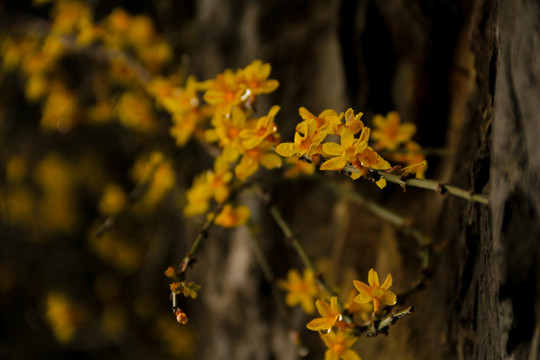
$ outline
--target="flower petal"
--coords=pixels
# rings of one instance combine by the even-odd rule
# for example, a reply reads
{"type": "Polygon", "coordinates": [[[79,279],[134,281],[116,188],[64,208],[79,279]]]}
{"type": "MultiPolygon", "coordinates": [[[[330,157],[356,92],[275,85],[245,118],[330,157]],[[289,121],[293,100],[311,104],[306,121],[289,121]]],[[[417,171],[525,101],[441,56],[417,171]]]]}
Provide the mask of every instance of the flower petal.
{"type": "Polygon", "coordinates": [[[345,148],[349,148],[353,146],[354,141],[354,137],[350,130],[346,128],[343,128],[341,132],[341,145],[345,148]]]}
{"type": "Polygon", "coordinates": [[[368,282],[371,287],[375,287],[379,288],[380,287],[379,278],[377,273],[374,269],[370,269],[369,273],[368,274],[368,282]]]}
{"type": "Polygon", "coordinates": [[[272,169],[281,167],[282,163],[282,162],[281,158],[277,155],[273,153],[267,153],[262,156],[260,160],[261,165],[268,169],[272,169]]]}
{"type": "Polygon", "coordinates": [[[386,291],[382,297],[382,302],[386,304],[387,305],[392,306],[396,304],[397,300],[396,294],[391,291],[386,291]]]}
{"type": "Polygon", "coordinates": [[[330,142],[323,144],[323,152],[328,155],[331,156],[340,156],[343,154],[344,150],[343,146],[339,144],[331,142],[330,142]]]}
{"type": "Polygon", "coordinates": [[[306,326],[309,330],[318,331],[324,330],[328,330],[332,328],[333,324],[330,324],[328,320],[325,318],[316,318],[309,322],[306,326]]]}
{"type": "Polygon", "coordinates": [[[320,300],[318,299],[315,304],[319,313],[320,313],[322,317],[325,317],[331,314],[332,312],[332,310],[330,306],[326,301],[320,300]]]}
{"type": "Polygon", "coordinates": [[[294,143],[281,143],[275,148],[275,152],[282,156],[286,157],[290,157],[294,155],[296,152],[296,147],[294,143]]]}
{"type": "Polygon", "coordinates": [[[380,288],[385,291],[389,289],[391,287],[393,280],[391,274],[388,274],[384,282],[381,286],[380,288]]]}
{"type": "Polygon", "coordinates": [[[263,82],[261,88],[260,87],[260,92],[264,93],[268,93],[272,92],[279,86],[279,82],[277,80],[271,79],[263,82]]]}
{"type": "Polygon", "coordinates": [[[372,300],[372,298],[367,292],[361,291],[359,295],[358,295],[354,298],[354,302],[359,304],[371,302],[372,300]]]}
{"type": "Polygon", "coordinates": [[[306,120],[311,119],[315,119],[316,117],[309,111],[304,107],[300,107],[299,110],[299,115],[300,115],[302,119],[306,120]]]}
{"type": "Polygon", "coordinates": [[[346,158],[342,157],[336,157],[326,161],[320,166],[320,170],[340,170],[344,167],[346,166],[347,162],[346,158]]]}
{"type": "Polygon", "coordinates": [[[342,354],[341,355],[341,359],[346,360],[361,360],[360,356],[353,350],[349,350],[351,349],[347,350],[342,354]]]}
{"type": "Polygon", "coordinates": [[[327,350],[325,353],[325,360],[339,360],[339,355],[335,352],[331,350],[327,350]]]}
{"type": "Polygon", "coordinates": [[[372,290],[370,286],[360,281],[356,280],[353,281],[353,282],[356,289],[360,292],[372,293],[371,292],[372,290]]]}
{"type": "MultiPolygon", "coordinates": [[[[251,149],[255,147],[261,143],[264,139],[263,137],[253,136],[252,136],[247,139],[248,140],[243,141],[242,145],[247,149],[251,149]]],[[[240,134],[241,137],[245,136],[245,128],[240,134]]]]}
{"type": "Polygon", "coordinates": [[[339,317],[340,313],[340,312],[338,304],[337,297],[331,297],[330,306],[333,314],[337,314],[339,317]]]}

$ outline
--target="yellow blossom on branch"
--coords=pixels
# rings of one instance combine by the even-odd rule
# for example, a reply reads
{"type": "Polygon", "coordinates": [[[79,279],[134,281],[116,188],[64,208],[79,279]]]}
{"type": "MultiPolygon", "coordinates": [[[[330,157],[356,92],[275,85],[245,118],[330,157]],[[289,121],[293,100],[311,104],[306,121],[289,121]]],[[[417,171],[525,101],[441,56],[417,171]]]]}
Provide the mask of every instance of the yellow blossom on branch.
{"type": "Polygon", "coordinates": [[[361,293],[353,300],[358,303],[367,303],[373,301],[374,311],[379,311],[381,303],[382,302],[387,305],[392,306],[396,304],[396,294],[389,290],[392,284],[392,277],[389,273],[383,284],[380,286],[378,274],[375,270],[371,269],[368,274],[368,279],[369,285],[366,284],[360,281],[354,280],[354,286],[361,293]]]}
{"type": "MultiPolygon", "coordinates": [[[[353,133],[344,127],[341,132],[341,144],[331,142],[323,144],[322,148],[324,153],[333,157],[322,164],[320,168],[322,170],[341,170],[349,163],[353,163],[357,161],[357,155],[367,148],[367,144],[369,137],[370,129],[365,127],[362,131],[359,139],[355,139],[353,133]]],[[[360,177],[359,173],[357,177],[360,177]]]]}
{"type": "Polygon", "coordinates": [[[239,180],[244,180],[256,172],[259,167],[259,164],[268,169],[280,168],[282,164],[282,160],[278,155],[273,152],[273,145],[266,141],[264,141],[254,148],[249,149],[244,152],[240,161],[235,168],[235,174],[239,180]]]}
{"type": "Polygon", "coordinates": [[[341,319],[341,314],[338,306],[337,297],[331,297],[330,304],[323,300],[318,299],[315,304],[319,313],[322,317],[314,319],[307,324],[307,328],[314,331],[329,330],[335,325],[337,321],[341,319]]]}
{"type": "MultiPolygon", "coordinates": [[[[341,124],[338,126],[338,130],[342,129],[340,128],[345,128],[349,130],[353,135],[355,135],[361,131],[364,127],[364,123],[360,120],[363,115],[363,113],[359,112],[359,113],[355,115],[353,109],[349,108],[346,112],[344,116],[345,122],[345,124],[341,124]]],[[[339,135],[339,130],[338,133],[339,135]]]]}
{"type": "Polygon", "coordinates": [[[244,205],[242,205],[235,207],[229,204],[226,204],[220,213],[216,216],[215,223],[220,226],[229,228],[244,225],[250,217],[250,211],[248,207],[244,205]]]}
{"type": "Polygon", "coordinates": [[[309,314],[314,313],[314,298],[317,294],[317,287],[314,274],[311,270],[307,269],[304,270],[304,274],[302,277],[296,269],[292,269],[288,272],[286,281],[281,280],[278,284],[280,287],[288,291],[285,300],[286,304],[292,307],[300,304],[305,312],[309,314]]]}
{"type": "Polygon", "coordinates": [[[251,102],[255,100],[255,95],[273,92],[279,85],[278,80],[268,79],[271,69],[271,65],[268,63],[264,63],[260,60],[255,60],[244,69],[238,71],[238,81],[245,86],[247,93],[243,94],[243,99],[247,99],[252,96],[251,102]]]}
{"type": "Polygon", "coordinates": [[[217,113],[226,114],[230,112],[233,107],[239,104],[242,100],[242,96],[245,92],[245,85],[240,84],[236,76],[232,70],[228,69],[221,74],[218,74],[215,80],[212,81],[204,95],[204,100],[210,104],[216,106],[217,113]]]}
{"type": "Polygon", "coordinates": [[[356,342],[357,338],[353,336],[342,330],[338,330],[337,332],[331,332],[325,335],[321,335],[321,337],[328,349],[325,353],[325,360],[337,360],[341,359],[346,360],[361,360],[360,356],[356,352],[349,348],[356,342]]]}
{"type": "Polygon", "coordinates": [[[289,165],[285,171],[283,175],[287,178],[293,178],[301,176],[309,176],[314,174],[315,170],[315,164],[302,159],[296,156],[285,159],[285,163],[289,165]]]}
{"type": "Polygon", "coordinates": [[[187,203],[183,210],[184,215],[187,217],[198,215],[205,213],[208,209],[210,205],[212,194],[209,189],[209,185],[207,181],[207,175],[204,173],[196,176],[193,181],[191,188],[187,190],[186,195],[187,203]]]}
{"type": "Polygon", "coordinates": [[[294,155],[299,156],[306,156],[310,157],[321,152],[322,150],[321,143],[328,134],[328,126],[324,125],[322,128],[318,128],[317,123],[315,119],[308,119],[302,136],[298,129],[295,134],[293,143],[285,142],[278,145],[274,150],[280,155],[286,157],[290,157],[294,155]]]}
{"type": "Polygon", "coordinates": [[[355,319],[359,319],[361,322],[366,322],[370,320],[370,316],[373,311],[373,306],[371,302],[365,303],[358,303],[354,301],[358,293],[352,288],[346,301],[344,307],[349,314],[355,319]]]}
{"type": "Polygon", "coordinates": [[[242,140],[239,135],[240,133],[245,127],[247,115],[242,109],[236,107],[232,110],[232,114],[221,115],[218,113],[212,119],[212,124],[214,128],[210,129],[205,132],[205,139],[209,142],[218,142],[218,145],[225,150],[223,150],[224,157],[230,162],[234,162],[243,151],[242,140]]]}
{"type": "Polygon", "coordinates": [[[395,111],[391,111],[385,117],[381,115],[375,115],[373,119],[375,127],[373,131],[372,138],[376,141],[375,148],[380,150],[381,149],[394,150],[401,144],[409,141],[416,131],[416,125],[409,123],[401,124],[401,116],[395,111]]]}
{"type": "Polygon", "coordinates": [[[335,110],[329,109],[322,111],[317,117],[313,114],[304,107],[299,107],[299,115],[304,120],[297,125],[296,130],[302,133],[306,133],[306,130],[311,120],[315,120],[316,125],[317,129],[321,129],[327,125],[329,133],[339,134],[339,130],[338,127],[342,125],[340,118],[344,115],[342,114],[338,116],[337,112],[335,110]]]}
{"type": "Polygon", "coordinates": [[[241,143],[246,149],[250,149],[255,147],[261,143],[261,142],[277,132],[277,127],[274,122],[274,118],[277,113],[280,109],[278,105],[272,107],[267,115],[262,117],[258,119],[254,119],[250,121],[246,124],[246,128],[240,131],[239,136],[245,140],[241,143]]]}

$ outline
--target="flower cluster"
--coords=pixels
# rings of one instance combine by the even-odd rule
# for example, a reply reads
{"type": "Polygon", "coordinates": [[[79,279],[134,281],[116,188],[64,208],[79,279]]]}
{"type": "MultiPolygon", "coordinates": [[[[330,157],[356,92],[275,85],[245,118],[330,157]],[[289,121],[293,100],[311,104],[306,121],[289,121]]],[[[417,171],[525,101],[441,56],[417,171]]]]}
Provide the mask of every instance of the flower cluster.
{"type": "Polygon", "coordinates": [[[28,100],[34,102],[43,102],[41,127],[49,131],[56,130],[62,133],[66,133],[79,123],[102,124],[117,118],[122,125],[129,129],[141,132],[149,132],[156,128],[152,104],[140,88],[132,86],[134,82],[148,80],[140,77],[156,75],[172,57],[172,50],[166,41],[157,34],[149,17],[141,15],[134,16],[119,8],[115,9],[98,23],[94,22],[91,10],[86,2],[71,0],[56,0],[51,7],[51,27],[47,34],[40,37],[35,34],[6,36],[0,44],[0,50],[3,55],[0,68],[4,71],[20,70],[25,79],[25,95],[28,100]],[[63,66],[60,61],[69,53],[87,54],[101,60],[109,60],[106,66],[93,68],[89,73],[93,98],[81,98],[82,91],[73,87],[73,82],[66,81],[63,66]]]}
{"type": "MultiPolygon", "coordinates": [[[[328,348],[325,355],[325,359],[347,360],[360,359],[357,353],[350,348],[358,338],[358,327],[371,325],[381,312],[381,303],[390,306],[396,305],[396,295],[388,289],[392,286],[392,277],[389,273],[384,283],[380,285],[377,272],[371,268],[368,275],[368,285],[360,281],[354,280],[354,285],[358,293],[353,292],[344,307],[340,305],[337,296],[331,296],[329,302],[319,298],[315,300],[315,306],[321,316],[312,320],[306,325],[309,330],[319,331],[323,341],[328,348]],[[366,306],[372,302],[373,306],[366,306]]],[[[280,286],[288,291],[286,298],[287,305],[292,306],[300,304],[306,313],[311,314],[313,310],[313,303],[316,296],[325,295],[318,290],[311,271],[306,270],[303,279],[299,275],[296,269],[291,269],[287,276],[287,281],[280,281],[280,286]]]]}
{"type": "Polygon", "coordinates": [[[183,211],[186,216],[202,215],[208,212],[211,202],[225,205],[216,218],[216,224],[226,227],[231,227],[244,224],[250,216],[248,207],[224,204],[237,184],[243,183],[255,173],[261,166],[267,169],[274,169],[282,166],[282,160],[273,150],[280,138],[274,119],[281,107],[273,106],[264,116],[256,117],[254,111],[258,96],[274,91],[278,85],[277,80],[269,79],[271,67],[258,59],[244,68],[233,71],[229,69],[218,75],[213,79],[201,82],[192,77],[188,78],[184,87],[173,84],[173,80],[160,78],[153,81],[148,85],[149,92],[154,95],[157,103],[171,113],[173,121],[170,133],[176,140],[177,145],[184,146],[193,135],[201,142],[215,146],[218,153],[215,159],[213,168],[196,176],[191,187],[186,193],[187,203],[183,211]]]}
{"type": "Polygon", "coordinates": [[[392,161],[403,164],[408,168],[404,169],[410,172],[415,173],[417,178],[423,178],[426,170],[426,160],[424,154],[420,145],[412,140],[412,136],[416,133],[416,126],[411,123],[401,123],[401,118],[398,112],[392,111],[385,116],[377,114],[373,119],[374,129],[372,133],[372,137],[375,142],[374,147],[378,151],[385,154],[392,161]]]}
{"type": "Polygon", "coordinates": [[[417,172],[418,177],[422,177],[425,170],[425,160],[418,145],[410,140],[415,130],[414,124],[399,125],[399,116],[396,112],[389,113],[388,121],[379,115],[375,116],[375,123],[376,129],[372,131],[362,121],[362,113],[355,114],[353,109],[349,109],[344,113],[338,114],[335,110],[328,109],[315,116],[302,106],[299,110],[300,116],[303,120],[296,127],[294,142],[283,142],[276,147],[276,152],[285,157],[299,156],[320,163],[320,170],[330,170],[339,171],[350,165],[356,169],[349,175],[354,179],[361,177],[373,179],[380,188],[384,188],[386,184],[386,179],[372,176],[375,170],[390,171],[392,167],[389,162],[379,155],[379,151],[394,151],[400,145],[404,145],[406,150],[397,154],[391,153],[389,159],[409,165],[419,165],[408,172],[417,172]],[[324,142],[329,135],[340,136],[340,143],[330,142],[324,142]],[[369,146],[370,134],[372,139],[376,141],[373,147],[369,146]]]}
{"type": "MultiPolygon", "coordinates": [[[[276,152],[284,157],[301,156],[318,161],[326,159],[320,166],[320,170],[333,170],[340,171],[350,164],[358,171],[350,175],[354,179],[362,177],[370,178],[371,170],[387,170],[391,168],[390,164],[369,146],[370,128],[366,127],[361,119],[362,113],[354,114],[353,109],[349,109],[344,113],[337,114],[335,110],[325,110],[316,116],[303,107],[298,110],[303,121],[297,125],[293,142],[283,142],[276,147],[276,152]],[[341,137],[340,144],[323,141],[330,135],[336,135],[341,137]]],[[[383,188],[386,184],[383,178],[376,182],[379,187],[383,188]]]]}

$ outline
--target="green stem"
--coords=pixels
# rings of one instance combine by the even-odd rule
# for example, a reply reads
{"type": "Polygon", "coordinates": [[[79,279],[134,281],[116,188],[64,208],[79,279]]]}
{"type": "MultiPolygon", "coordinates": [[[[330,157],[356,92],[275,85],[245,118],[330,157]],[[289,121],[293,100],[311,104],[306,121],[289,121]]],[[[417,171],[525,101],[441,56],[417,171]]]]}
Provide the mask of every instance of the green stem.
{"type": "MultiPolygon", "coordinates": [[[[310,270],[315,274],[317,274],[316,269],[306,252],[298,238],[295,236],[287,223],[283,218],[279,209],[274,203],[269,208],[270,213],[272,217],[276,223],[280,228],[284,234],[286,238],[291,244],[295,250],[298,254],[302,262],[306,268],[310,270]]],[[[321,276],[316,276],[317,282],[326,293],[330,296],[334,296],[336,295],[320,277],[321,276]]],[[[343,307],[339,304],[341,309],[343,307]]]]}
{"type": "Polygon", "coordinates": [[[286,221],[282,218],[281,212],[276,205],[271,205],[269,209],[270,213],[275,221],[282,231],[287,239],[295,249],[298,254],[299,255],[304,266],[310,270],[314,273],[316,273],[316,270],[311,260],[305,251],[302,245],[298,239],[293,233],[286,221]]]}
{"type": "MultiPolygon", "coordinates": [[[[387,181],[397,184],[404,188],[409,187],[413,187],[425,189],[437,192],[441,194],[448,193],[467,200],[473,202],[481,203],[485,205],[489,205],[489,199],[486,195],[474,193],[457,187],[441,183],[435,180],[414,178],[410,179],[404,179],[398,175],[380,170],[372,170],[387,181]]],[[[346,165],[343,170],[355,173],[361,172],[352,165],[346,165]]]]}

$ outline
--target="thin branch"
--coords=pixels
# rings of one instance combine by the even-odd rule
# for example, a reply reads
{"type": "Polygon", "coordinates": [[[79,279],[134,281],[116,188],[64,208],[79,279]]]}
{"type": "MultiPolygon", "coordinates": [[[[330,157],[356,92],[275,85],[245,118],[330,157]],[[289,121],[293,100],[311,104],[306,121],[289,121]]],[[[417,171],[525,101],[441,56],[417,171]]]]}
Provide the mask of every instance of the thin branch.
{"type": "MultiPolygon", "coordinates": [[[[441,183],[435,180],[411,178],[412,179],[405,179],[398,175],[380,170],[371,170],[386,181],[400,185],[404,190],[407,187],[412,187],[425,189],[434,191],[440,194],[448,193],[461,198],[468,200],[468,201],[481,203],[485,205],[489,205],[489,199],[486,195],[474,193],[457,187],[441,183]]],[[[346,165],[343,170],[349,172],[356,173],[360,173],[360,171],[351,165],[346,165]]]]}
{"type": "Polygon", "coordinates": [[[414,307],[408,307],[408,308],[394,313],[386,317],[379,321],[374,321],[371,325],[365,326],[356,327],[354,331],[355,335],[360,336],[372,337],[380,335],[387,335],[389,330],[390,326],[394,325],[400,318],[410,315],[414,313],[414,307]]]}

